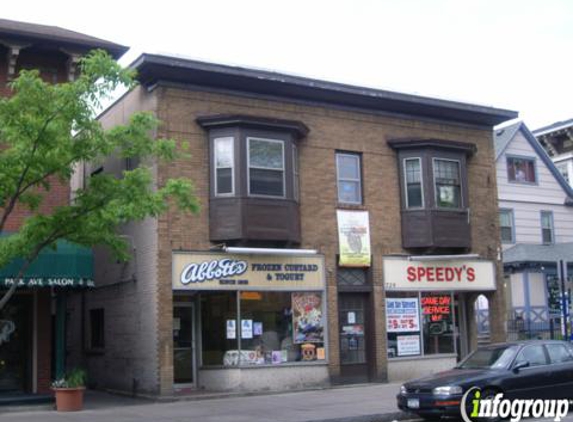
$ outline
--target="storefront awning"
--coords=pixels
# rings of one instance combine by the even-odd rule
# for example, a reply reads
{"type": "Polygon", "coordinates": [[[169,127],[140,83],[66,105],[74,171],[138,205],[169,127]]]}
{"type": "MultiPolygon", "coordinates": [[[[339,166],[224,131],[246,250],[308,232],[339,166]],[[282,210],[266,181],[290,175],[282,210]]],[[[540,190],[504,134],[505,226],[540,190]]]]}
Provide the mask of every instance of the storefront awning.
{"type": "Polygon", "coordinates": [[[23,278],[15,280],[23,263],[23,259],[16,259],[6,266],[0,269],[0,288],[7,288],[16,282],[22,287],[93,287],[93,255],[92,250],[67,241],[62,240],[57,242],[57,248],[45,248],[31,265],[23,278]]]}

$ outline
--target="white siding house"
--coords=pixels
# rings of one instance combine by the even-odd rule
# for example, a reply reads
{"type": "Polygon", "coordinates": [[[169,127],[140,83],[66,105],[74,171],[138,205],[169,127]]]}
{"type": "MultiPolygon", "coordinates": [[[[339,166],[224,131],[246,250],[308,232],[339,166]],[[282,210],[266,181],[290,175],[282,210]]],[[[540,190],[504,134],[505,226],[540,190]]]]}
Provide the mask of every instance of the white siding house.
{"type": "Polygon", "coordinates": [[[534,327],[533,331],[540,333],[548,329],[550,319],[560,318],[559,291],[556,287],[557,263],[560,259],[573,261],[573,191],[540,145],[523,122],[495,129],[496,168],[504,267],[509,305],[508,321],[519,322],[518,327],[534,327]]]}

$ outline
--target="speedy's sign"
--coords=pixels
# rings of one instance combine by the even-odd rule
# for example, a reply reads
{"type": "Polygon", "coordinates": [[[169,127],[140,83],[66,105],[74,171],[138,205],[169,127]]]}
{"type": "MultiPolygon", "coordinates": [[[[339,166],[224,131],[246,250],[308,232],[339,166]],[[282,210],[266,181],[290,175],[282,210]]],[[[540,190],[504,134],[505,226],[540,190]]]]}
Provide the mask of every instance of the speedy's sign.
{"type": "Polygon", "coordinates": [[[386,291],[482,291],[495,290],[495,267],[493,261],[475,260],[438,260],[418,261],[401,258],[388,257],[384,259],[384,283],[386,291]]]}

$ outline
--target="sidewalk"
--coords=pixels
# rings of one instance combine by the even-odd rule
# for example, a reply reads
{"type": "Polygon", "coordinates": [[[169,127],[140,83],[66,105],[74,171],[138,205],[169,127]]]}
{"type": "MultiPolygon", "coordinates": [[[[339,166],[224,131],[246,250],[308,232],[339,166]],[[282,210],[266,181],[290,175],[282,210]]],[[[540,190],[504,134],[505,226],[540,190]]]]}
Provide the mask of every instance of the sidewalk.
{"type": "Polygon", "coordinates": [[[98,421],[125,422],[187,421],[192,422],[255,422],[259,421],[280,422],[386,422],[412,417],[398,411],[395,402],[395,396],[399,388],[399,384],[368,384],[319,390],[221,398],[195,397],[191,400],[181,400],[174,402],[154,402],[91,391],[86,394],[86,409],[81,412],[71,413],[60,413],[50,410],[19,411],[6,413],[0,407],[0,422],[26,422],[77,421],[94,422],[98,421]]]}

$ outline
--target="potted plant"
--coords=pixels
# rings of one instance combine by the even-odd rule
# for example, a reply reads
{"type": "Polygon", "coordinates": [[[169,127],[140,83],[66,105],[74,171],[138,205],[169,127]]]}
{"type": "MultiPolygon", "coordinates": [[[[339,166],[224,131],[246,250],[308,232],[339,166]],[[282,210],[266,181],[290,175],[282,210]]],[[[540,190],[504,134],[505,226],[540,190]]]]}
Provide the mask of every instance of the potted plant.
{"type": "Polygon", "coordinates": [[[52,389],[55,393],[56,401],[56,410],[64,412],[69,411],[78,411],[83,409],[83,397],[85,389],[86,379],[86,370],[75,368],[63,377],[52,382],[52,389]]]}

